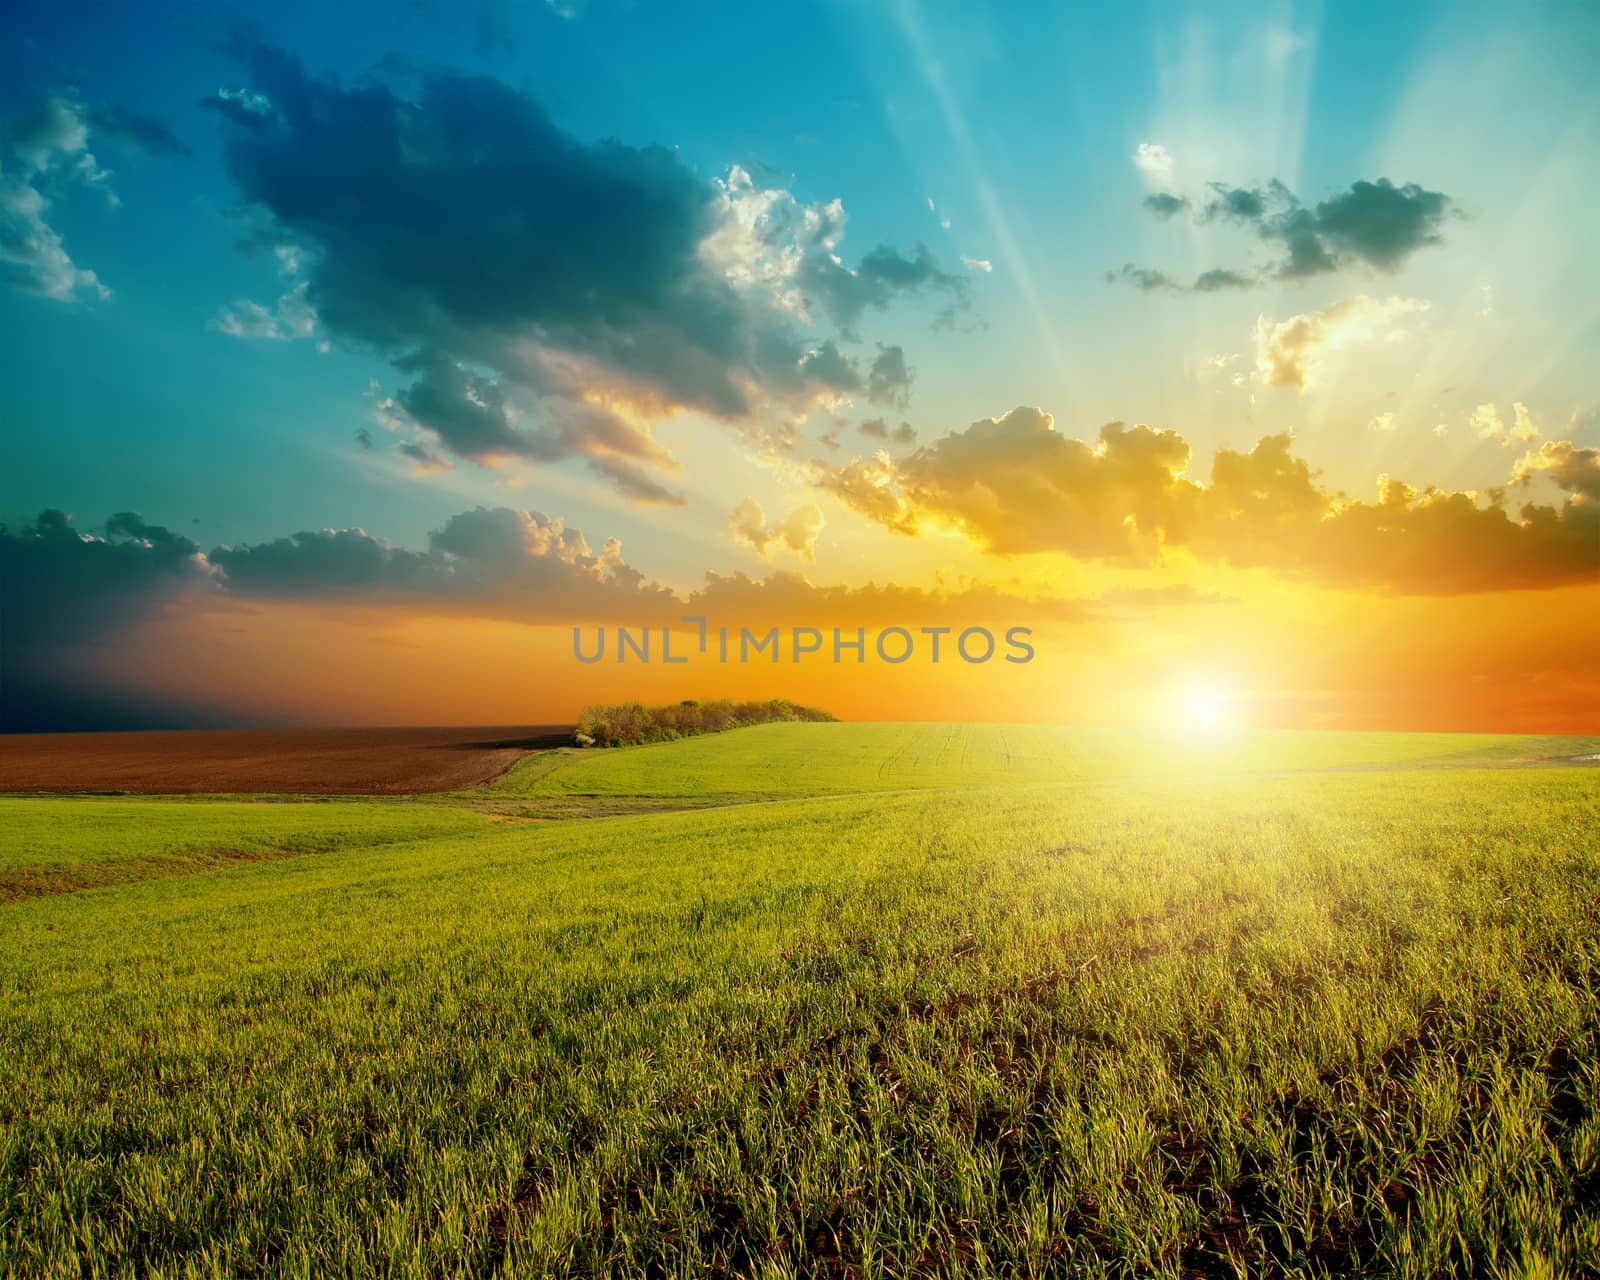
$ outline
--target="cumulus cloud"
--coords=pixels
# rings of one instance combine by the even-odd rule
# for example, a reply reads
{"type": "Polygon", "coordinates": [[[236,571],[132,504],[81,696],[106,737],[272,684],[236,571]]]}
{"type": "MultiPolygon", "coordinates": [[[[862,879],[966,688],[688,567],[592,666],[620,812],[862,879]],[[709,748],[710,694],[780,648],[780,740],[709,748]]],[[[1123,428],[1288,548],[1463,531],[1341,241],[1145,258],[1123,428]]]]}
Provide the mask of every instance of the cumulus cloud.
{"type": "Polygon", "coordinates": [[[823,513],[814,503],[802,504],[776,525],[768,525],[764,511],[753,499],[746,498],[729,515],[729,526],[736,539],[747,544],[763,557],[780,548],[786,548],[814,562],[816,541],[825,523],[823,513]]]}
{"type": "Polygon", "coordinates": [[[112,176],[90,147],[96,136],[118,146],[170,158],[188,156],[187,147],[160,121],[121,108],[89,103],[77,89],[67,85],[41,94],[27,106],[7,138],[9,156],[0,163],[0,280],[13,288],[65,302],[108,299],[110,292],[94,271],[76,265],[50,220],[51,194],[74,186],[97,191],[112,208],[120,202],[110,182],[112,176]]]}
{"type": "Polygon", "coordinates": [[[1497,492],[1482,501],[1473,493],[1414,488],[1380,476],[1377,502],[1364,502],[1324,488],[1285,435],[1265,436],[1248,453],[1222,449],[1213,458],[1209,483],[1190,477],[1191,448],[1176,431],[1115,423],[1102,427],[1094,444],[1058,433],[1049,413],[1022,406],[998,418],[984,419],[898,461],[883,453],[835,467],[815,463],[814,482],[889,529],[912,535],[928,525],[957,528],[998,556],[1051,552],[1127,565],[1151,565],[1178,548],[1204,561],[1270,569],[1325,584],[1412,594],[1454,594],[1593,581],[1600,566],[1600,505],[1586,499],[1593,460],[1551,452],[1530,463],[1576,494],[1560,507],[1528,505],[1513,513],[1497,492]]]}
{"type": "Polygon", "coordinates": [[[100,535],[78,530],[69,513],[49,508],[17,533],[0,531],[0,556],[6,593],[6,648],[76,642],[85,639],[114,639],[131,612],[130,603],[138,599],[141,607],[187,589],[213,585],[214,569],[194,541],[165,527],[148,523],[135,512],[119,512],[108,518],[100,535]]]}
{"type": "Polygon", "coordinates": [[[251,300],[240,299],[220,308],[211,323],[213,328],[231,336],[247,339],[288,340],[313,337],[316,331],[317,313],[307,300],[307,283],[301,282],[282,294],[272,309],[251,300]]]}
{"type": "MultiPolygon", "coordinates": [[[[1442,227],[1457,208],[1449,196],[1411,183],[1397,186],[1387,178],[1354,181],[1350,188],[1312,206],[1305,206],[1293,192],[1276,180],[1259,189],[1211,182],[1208,196],[1199,203],[1163,192],[1145,197],[1144,206],[1165,220],[1184,215],[1199,223],[1226,222],[1246,228],[1276,251],[1277,256],[1259,270],[1220,270],[1203,274],[1228,279],[1232,288],[1274,280],[1297,280],[1359,268],[1386,273],[1398,272],[1416,251],[1443,243],[1442,227]]],[[[1161,271],[1129,265],[1107,276],[1145,289],[1183,289],[1161,271]]]]}
{"type": "Polygon", "coordinates": [[[1542,433],[1523,402],[1512,402],[1512,423],[1508,428],[1497,405],[1491,402],[1478,405],[1469,417],[1469,425],[1481,439],[1494,440],[1506,447],[1516,444],[1526,444],[1537,440],[1542,433]]]}
{"type": "MultiPolygon", "coordinates": [[[[6,696],[0,704],[0,724],[7,729],[99,728],[132,712],[144,725],[174,718],[173,703],[139,703],[132,690],[93,693],[81,685],[95,647],[136,645],[139,626],[166,610],[219,609],[241,601],[259,609],[287,603],[429,615],[491,618],[537,625],[622,624],[638,627],[678,624],[684,615],[713,615],[719,624],[904,625],[927,621],[966,625],[986,616],[1010,624],[1029,618],[1077,618],[1087,615],[1085,602],[1028,599],[973,585],[931,591],[907,586],[820,586],[793,572],[775,573],[762,579],[708,572],[700,589],[681,594],[649,580],[625,561],[619,541],[608,538],[598,550],[564,520],[534,511],[481,507],[452,516],[419,551],[396,546],[359,528],[304,531],[267,542],[220,546],[205,554],[189,539],[126,511],[110,517],[99,534],[80,532],[64,512],[49,509],[16,533],[0,527],[0,614],[7,622],[0,658],[6,696]]],[[[770,549],[781,545],[809,558],[823,519],[815,505],[803,504],[764,536],[770,549]]]]}
{"type": "Polygon", "coordinates": [[[1102,428],[1097,446],[1058,434],[1050,414],[1022,406],[996,419],[985,419],[920,450],[896,465],[880,452],[870,465],[858,462],[822,475],[823,486],[893,529],[915,530],[921,512],[977,533],[990,550],[1003,555],[1051,548],[1086,557],[1134,556],[1141,528],[1158,529],[1174,479],[1188,465],[1189,448],[1175,432],[1112,424],[1102,428]]]}
{"type": "Polygon", "coordinates": [[[478,462],[583,460],[627,493],[651,501],[673,500],[659,473],[673,469],[670,455],[650,437],[650,423],[692,409],[741,427],[828,401],[866,384],[821,324],[849,337],[864,314],[912,294],[942,294],[949,305],[965,305],[965,280],[943,268],[927,246],[877,246],[851,266],[839,250],[847,219],[838,200],[804,204],[787,191],[762,188],[738,165],[722,181],[705,181],[668,148],[584,142],[559,130],[531,98],[491,79],[450,73],[411,75],[402,89],[380,79],[351,88],[309,75],[288,56],[259,46],[250,53],[251,84],[207,100],[224,120],[227,168],[271,240],[299,246],[306,298],[321,332],[382,353],[415,381],[391,399],[442,451],[478,462]]]}
{"type": "Polygon", "coordinates": [[[1254,331],[1256,377],[1267,385],[1305,390],[1316,385],[1332,355],[1350,346],[1403,336],[1407,320],[1429,309],[1425,301],[1395,296],[1382,298],[1359,295],[1319,311],[1300,314],[1276,323],[1260,316],[1254,331]]]}
{"type": "Polygon", "coordinates": [[[1537,450],[1529,450],[1514,463],[1512,481],[1515,486],[1527,486],[1536,475],[1545,475],[1558,487],[1592,502],[1600,502],[1600,449],[1576,446],[1570,441],[1545,441],[1537,450]]]}
{"type": "Polygon", "coordinates": [[[385,604],[538,622],[630,620],[676,601],[672,594],[627,564],[615,539],[594,552],[580,531],[536,511],[481,507],[454,516],[429,537],[427,551],[398,548],[359,529],[304,531],[272,542],[218,547],[209,554],[229,595],[239,598],[330,599],[353,603],[385,604]]]}
{"type": "Polygon", "coordinates": [[[1141,142],[1133,154],[1132,159],[1135,166],[1146,180],[1156,183],[1163,183],[1170,178],[1173,168],[1173,158],[1165,145],[1151,142],[1141,142]]]}
{"type": "Polygon", "coordinates": [[[10,141],[12,156],[9,165],[0,165],[0,278],[14,288],[62,301],[108,298],[109,292],[93,270],[77,267],[48,218],[51,202],[44,192],[46,178],[58,177],[69,183],[101,188],[113,204],[116,198],[107,184],[108,176],[89,149],[89,121],[77,95],[63,91],[44,95],[22,120],[10,141]]]}

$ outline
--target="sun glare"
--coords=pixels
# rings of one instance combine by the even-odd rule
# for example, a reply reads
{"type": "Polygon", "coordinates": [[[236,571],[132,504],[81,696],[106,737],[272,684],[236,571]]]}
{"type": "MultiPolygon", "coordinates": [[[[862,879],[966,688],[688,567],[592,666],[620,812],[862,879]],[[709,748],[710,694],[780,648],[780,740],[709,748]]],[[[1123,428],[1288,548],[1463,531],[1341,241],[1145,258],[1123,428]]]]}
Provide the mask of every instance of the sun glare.
{"type": "Polygon", "coordinates": [[[1195,731],[1216,732],[1230,728],[1234,719],[1233,699],[1228,691],[1217,685],[1193,684],[1183,689],[1179,698],[1179,716],[1185,727],[1195,731]]]}

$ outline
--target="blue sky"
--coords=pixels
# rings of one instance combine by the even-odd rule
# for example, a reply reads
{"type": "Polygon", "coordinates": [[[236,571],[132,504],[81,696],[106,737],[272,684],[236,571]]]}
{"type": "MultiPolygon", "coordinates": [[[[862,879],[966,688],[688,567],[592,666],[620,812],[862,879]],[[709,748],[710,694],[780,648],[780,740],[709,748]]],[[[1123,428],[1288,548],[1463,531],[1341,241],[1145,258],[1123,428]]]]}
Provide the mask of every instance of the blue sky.
{"type": "MultiPolygon", "coordinates": [[[[0,392],[0,410],[29,441],[7,469],[0,508],[14,522],[47,502],[97,514],[131,505],[232,540],[350,521],[414,539],[460,502],[449,485],[396,484],[349,448],[368,411],[362,393],[384,364],[357,350],[234,341],[206,326],[222,304],[272,292],[271,261],[240,252],[239,193],[222,166],[216,117],[199,100],[244,78],[234,44],[242,35],[290,51],[312,72],[354,80],[400,61],[491,76],[532,95],[574,137],[669,145],[707,179],[737,163],[804,200],[843,200],[849,247],[925,242],[945,262],[986,259],[994,272],[972,274],[973,312],[953,331],[932,329],[914,307],[875,326],[902,339],[920,378],[907,417],[933,435],[1018,404],[1040,404],[1084,434],[1107,419],[1147,420],[1242,444],[1258,426],[1310,428],[1306,404],[1210,404],[1182,367],[1203,348],[1238,349],[1268,297],[1152,298],[1104,283],[1101,273],[1126,261],[1187,256],[1186,236],[1140,215],[1145,186],[1128,158],[1141,141],[1170,138],[1179,184],[1285,182],[1311,200],[1365,176],[1444,187],[1480,226],[1510,215],[1565,130],[1595,120],[1593,7],[1580,4],[1512,14],[1497,6],[1154,6],[1076,14],[1051,5],[1009,6],[1004,17],[959,5],[769,7],[584,4],[571,18],[533,2],[474,5],[157,6],[156,14],[59,5],[14,8],[3,64],[10,112],[36,93],[70,82],[87,98],[164,120],[193,152],[185,161],[103,149],[120,207],[85,189],[64,191],[50,215],[69,252],[113,290],[107,302],[72,306],[11,291],[0,294],[0,320],[26,342],[27,356],[0,392]],[[1471,119],[1490,102],[1489,134],[1463,137],[1449,115],[1471,119]],[[1425,78],[1442,79],[1455,101],[1440,101],[1425,78]],[[1211,151],[1213,169],[1184,145],[1211,151]]],[[[1580,296],[1594,180],[1574,178],[1567,193],[1590,199],[1537,211],[1561,296],[1514,299],[1554,329],[1588,321],[1578,346],[1532,380],[1522,369],[1456,395],[1440,412],[1518,394],[1562,415],[1595,394],[1582,380],[1596,353],[1593,304],[1580,296]]],[[[1497,274],[1496,263],[1441,251],[1415,265],[1457,291],[1497,274]]],[[[1350,290],[1341,280],[1278,300],[1281,314],[1350,290]]],[[[1393,387],[1348,397],[1362,414],[1393,387]]],[[[1518,344],[1536,346],[1545,335],[1523,328],[1518,344]]]]}

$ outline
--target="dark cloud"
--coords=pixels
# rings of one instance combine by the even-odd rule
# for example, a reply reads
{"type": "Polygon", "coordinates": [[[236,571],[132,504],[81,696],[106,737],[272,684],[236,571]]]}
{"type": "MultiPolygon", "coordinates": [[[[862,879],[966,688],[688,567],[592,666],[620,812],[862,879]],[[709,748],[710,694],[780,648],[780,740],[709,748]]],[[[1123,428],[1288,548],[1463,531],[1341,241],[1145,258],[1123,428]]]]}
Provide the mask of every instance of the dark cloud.
{"type": "MultiPolygon", "coordinates": [[[[434,355],[417,355],[396,360],[396,367],[417,379],[397,396],[398,405],[413,422],[431,432],[449,453],[489,465],[514,456],[547,463],[578,457],[625,494],[645,502],[679,506],[684,499],[649,477],[640,464],[676,471],[679,465],[649,434],[604,407],[556,396],[545,400],[542,419],[528,426],[508,397],[503,380],[473,372],[457,362],[434,355]]],[[[426,474],[449,466],[427,440],[414,440],[399,446],[398,452],[426,474]]]]}
{"type": "Polygon", "coordinates": [[[898,345],[886,345],[879,343],[879,352],[870,369],[867,382],[867,397],[870,402],[904,408],[909,402],[913,374],[907,365],[903,349],[898,345]]]}
{"type": "Polygon", "coordinates": [[[163,121],[115,106],[96,106],[89,109],[88,122],[95,133],[121,145],[136,148],[158,157],[169,158],[188,158],[191,154],[188,146],[163,121]]]}
{"type": "Polygon", "coordinates": [[[1185,290],[1185,286],[1172,277],[1163,272],[1154,269],[1138,267],[1131,263],[1126,263],[1118,270],[1106,272],[1105,277],[1107,283],[1126,282],[1145,292],[1163,290],[1180,292],[1185,290]]]}
{"type": "Polygon", "coordinates": [[[916,442],[916,433],[910,422],[902,421],[892,429],[886,420],[882,417],[863,421],[859,425],[859,429],[862,434],[871,438],[901,444],[910,444],[916,442]]]}
{"type": "Polygon", "coordinates": [[[1354,257],[1381,271],[1397,271],[1411,254],[1423,247],[1442,243],[1441,226],[1453,208],[1451,198],[1413,183],[1398,187],[1382,177],[1375,182],[1357,181],[1350,190],[1318,204],[1315,213],[1316,233],[1333,248],[1336,255],[1354,257]]]}
{"type": "MultiPolygon", "coordinates": [[[[496,619],[539,625],[621,624],[652,627],[679,623],[683,615],[713,615],[717,625],[862,625],[940,620],[949,626],[991,616],[1007,625],[1032,618],[1074,619],[1086,615],[1077,601],[1029,600],[979,586],[936,592],[901,586],[827,587],[786,572],[763,580],[707,573],[703,588],[682,595],[649,580],[626,562],[615,539],[593,550],[581,532],[539,512],[481,507],[452,516],[419,551],[394,546],[360,529],[305,531],[267,542],[219,547],[204,555],[190,540],[128,512],[111,517],[102,536],[79,533],[61,511],[47,510],[17,534],[0,527],[0,610],[6,629],[0,652],[0,729],[10,731],[187,726],[235,721],[206,707],[132,687],[128,654],[138,652],[137,628],[166,609],[294,604],[496,619]]],[[[769,529],[758,508],[744,513],[757,527],[744,532],[763,553],[780,545],[809,559],[823,524],[822,512],[807,502],[769,529]]]]}
{"type": "Polygon", "coordinates": [[[730,421],[748,421],[770,405],[797,405],[861,385],[834,344],[806,338],[811,307],[848,332],[864,312],[920,290],[962,294],[963,284],[919,244],[909,256],[882,245],[850,269],[835,252],[845,219],[839,203],[803,207],[785,192],[759,191],[739,168],[724,182],[706,182],[667,148],[580,142],[556,128],[533,99],[491,79],[448,73],[409,73],[403,87],[373,79],[351,86],[310,76],[285,54],[257,46],[250,53],[251,85],[207,100],[228,122],[226,153],[230,174],[266,224],[261,235],[304,249],[308,304],[327,333],[377,350],[414,380],[393,399],[448,452],[478,461],[580,457],[631,494],[656,501],[674,499],[648,472],[671,467],[671,459],[637,423],[688,408],[730,421]]]}
{"type": "Polygon", "coordinates": [[[1228,269],[1210,269],[1200,274],[1190,287],[1193,292],[1213,292],[1230,289],[1249,288],[1258,283],[1256,279],[1228,269]]]}
{"type": "Polygon", "coordinates": [[[858,361],[844,355],[833,340],[829,339],[803,357],[800,366],[803,375],[817,385],[846,393],[859,391],[863,385],[858,361]]]}
{"type": "Polygon", "coordinates": [[[1158,216],[1165,218],[1170,218],[1189,209],[1190,203],[1186,197],[1178,197],[1168,193],[1155,193],[1144,197],[1143,206],[1158,216]]]}
{"type": "Polygon", "coordinates": [[[1201,220],[1223,218],[1238,222],[1259,224],[1266,214],[1269,196],[1275,200],[1292,200],[1287,190],[1275,181],[1266,191],[1241,188],[1228,188],[1225,184],[1215,183],[1210,184],[1214,194],[1200,213],[1201,220]]]}
{"type": "Polygon", "coordinates": [[[621,559],[620,546],[612,541],[598,554],[590,548],[581,532],[539,512],[480,508],[456,515],[430,536],[426,552],[398,548],[359,529],[304,531],[273,542],[215,549],[210,556],[229,595],[237,598],[334,599],[347,603],[388,604],[538,622],[633,620],[642,614],[652,616],[677,603],[668,590],[650,582],[621,559]]]}
{"type": "Polygon", "coordinates": [[[896,461],[879,456],[834,467],[815,463],[817,484],[892,530],[910,534],[929,522],[958,527],[998,555],[1050,552],[1129,565],[1151,565],[1177,547],[1209,562],[1266,568],[1318,583],[1401,594],[1440,595],[1545,587],[1595,581],[1600,572],[1600,503],[1587,499],[1585,486],[1595,486],[1594,451],[1548,449],[1529,455],[1519,472],[1545,471],[1576,495],[1558,507],[1528,504],[1513,512],[1496,491],[1484,503],[1471,493],[1415,488],[1381,476],[1377,502],[1358,501],[1323,487],[1306,462],[1293,455],[1290,435],[1267,436],[1248,452],[1220,450],[1213,459],[1209,484],[1188,478],[1191,448],[1177,431],[1113,423],[1101,428],[1094,444],[1066,437],[1039,409],[1020,407],[996,419],[985,419],[896,461]]]}
{"type": "Polygon", "coordinates": [[[1111,283],[1126,282],[1145,292],[1158,291],[1205,293],[1242,288],[1250,288],[1260,283],[1258,279],[1225,269],[1212,269],[1202,273],[1190,284],[1185,284],[1161,271],[1125,264],[1120,270],[1106,273],[1105,279],[1111,283]]]}
{"type": "Polygon", "coordinates": [[[120,644],[135,624],[185,594],[213,589],[214,579],[196,544],[164,527],[151,525],[129,512],[113,516],[100,536],[79,532],[66,512],[49,508],[14,534],[0,525],[0,619],[4,627],[0,653],[0,726],[9,731],[58,727],[78,728],[148,721],[149,708],[93,696],[71,672],[71,654],[120,644]]]}
{"type": "Polygon", "coordinates": [[[163,600],[187,590],[209,587],[212,581],[204,556],[193,541],[164,527],[147,524],[136,513],[120,512],[107,520],[103,536],[82,532],[74,527],[71,514],[49,508],[15,534],[0,526],[0,584],[4,591],[5,651],[9,652],[58,644],[114,640],[126,623],[163,600]]]}
{"type": "Polygon", "coordinates": [[[829,253],[810,254],[797,276],[808,305],[819,306],[847,336],[855,336],[859,321],[867,310],[884,311],[901,294],[924,291],[946,293],[950,299],[950,315],[969,306],[966,278],[945,270],[926,245],[919,242],[909,256],[888,245],[881,245],[867,254],[853,272],[829,253]]]}
{"type": "Polygon", "coordinates": [[[1232,187],[1222,183],[1210,183],[1211,196],[1198,208],[1185,198],[1161,194],[1145,197],[1144,207],[1164,219],[1186,214],[1198,222],[1226,221],[1252,229],[1260,239],[1278,246],[1283,255],[1259,273],[1214,269],[1203,273],[1187,288],[1160,271],[1130,265],[1107,275],[1108,280],[1122,280],[1143,290],[1194,291],[1249,287],[1269,279],[1298,280],[1360,267],[1387,273],[1399,272],[1411,255],[1425,247],[1443,243],[1442,225],[1457,209],[1449,196],[1411,183],[1399,187],[1386,178],[1356,181],[1350,188],[1310,208],[1276,179],[1263,188],[1232,187]]]}

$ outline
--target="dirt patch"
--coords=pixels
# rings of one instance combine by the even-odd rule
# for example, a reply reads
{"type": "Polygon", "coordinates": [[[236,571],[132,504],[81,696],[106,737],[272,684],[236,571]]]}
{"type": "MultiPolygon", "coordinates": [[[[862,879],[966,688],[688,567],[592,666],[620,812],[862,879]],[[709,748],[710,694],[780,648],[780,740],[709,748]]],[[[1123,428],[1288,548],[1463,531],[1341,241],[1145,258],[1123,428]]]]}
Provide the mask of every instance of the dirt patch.
{"type": "Polygon", "coordinates": [[[466,789],[488,783],[529,752],[570,743],[570,727],[545,725],[506,727],[188,731],[15,735],[0,738],[0,791],[184,794],[205,793],[355,795],[406,794],[466,789]]]}

